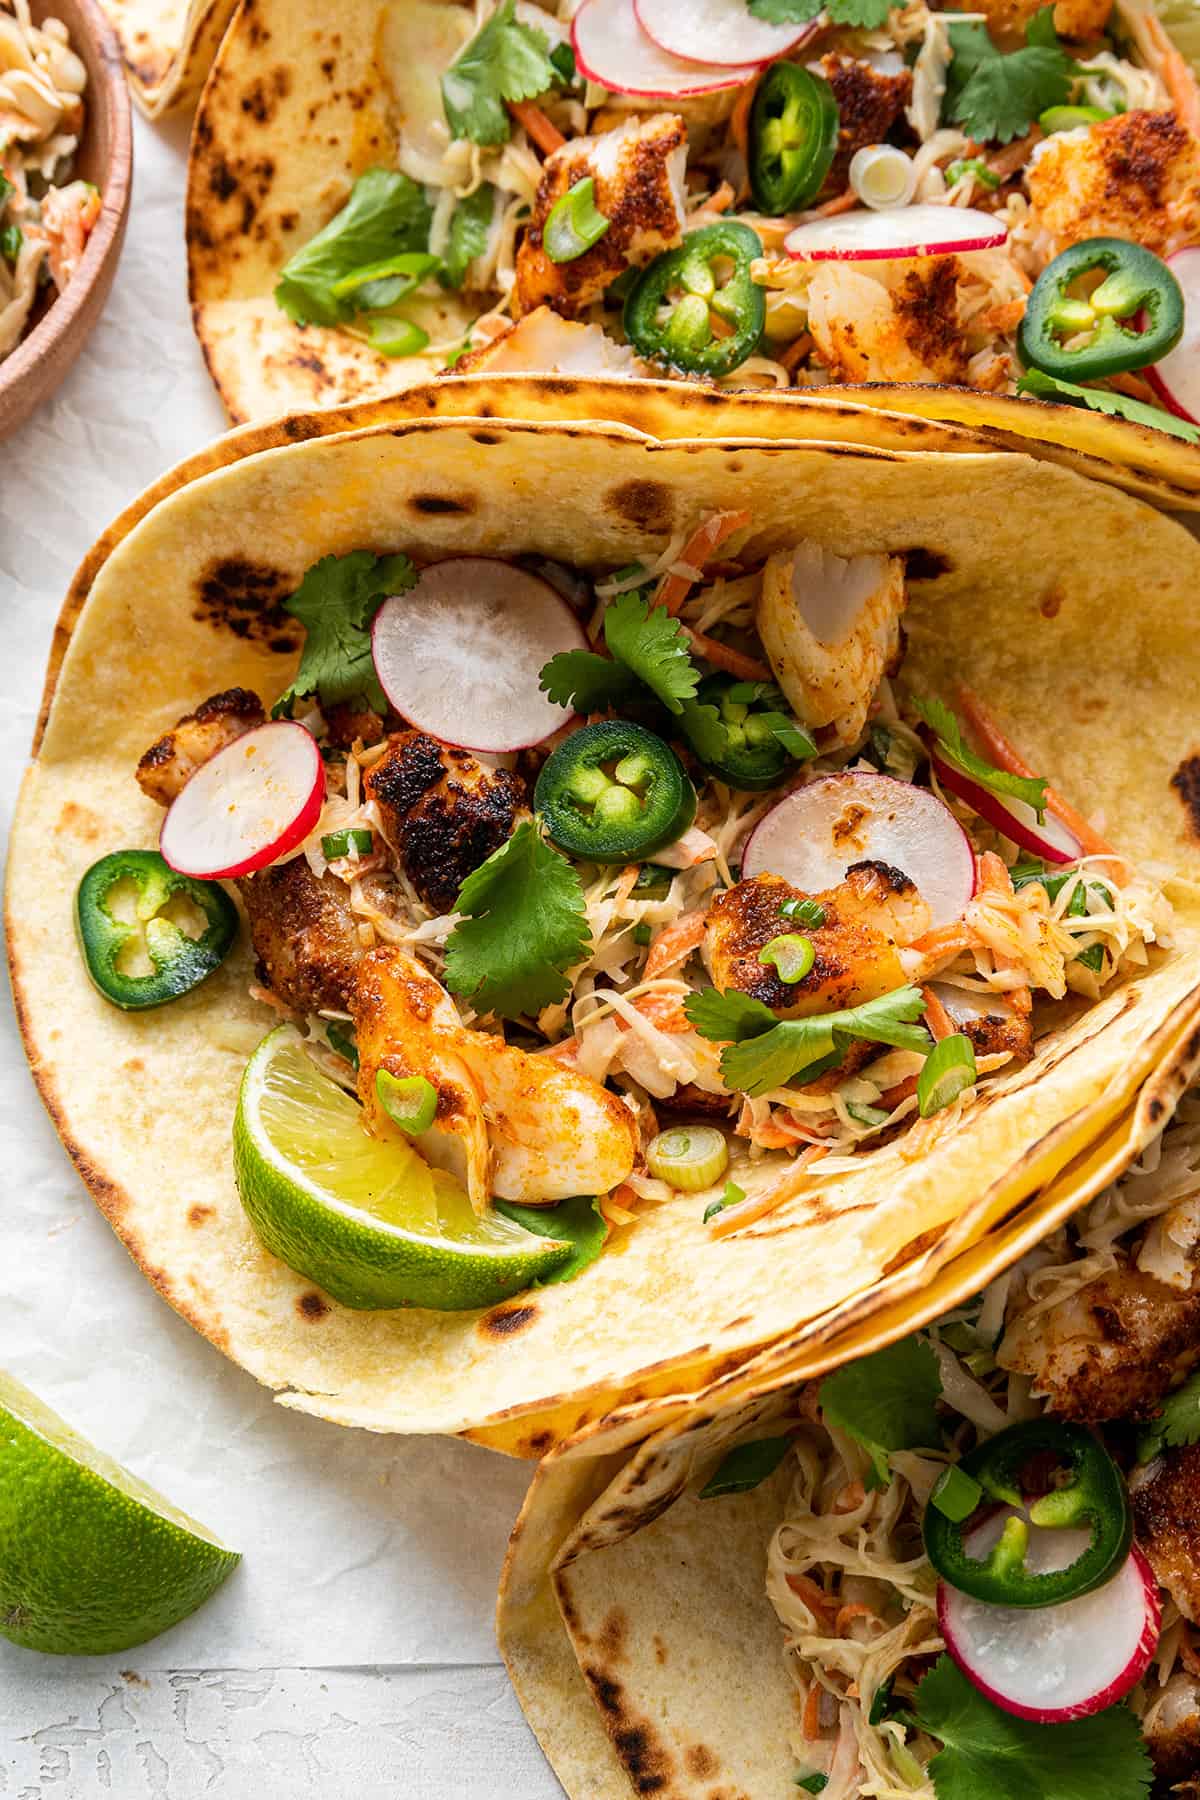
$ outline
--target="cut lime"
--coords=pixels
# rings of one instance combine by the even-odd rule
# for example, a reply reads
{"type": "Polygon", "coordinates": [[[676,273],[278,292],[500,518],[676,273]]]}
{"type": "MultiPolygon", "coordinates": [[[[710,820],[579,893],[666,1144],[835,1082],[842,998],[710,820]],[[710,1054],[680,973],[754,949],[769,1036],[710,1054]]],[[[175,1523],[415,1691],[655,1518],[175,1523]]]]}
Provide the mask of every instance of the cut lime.
{"type": "Polygon", "coordinates": [[[234,1126],[234,1166],[242,1202],[258,1236],[273,1254],[347,1306],[366,1310],[414,1306],[447,1311],[487,1307],[547,1277],[572,1255],[570,1244],[540,1238],[493,1211],[477,1218],[462,1186],[449,1174],[431,1167],[409,1143],[368,1136],[358,1103],[319,1070],[294,1027],[282,1024],[260,1044],[244,1073],[234,1126]]]}
{"type": "Polygon", "coordinates": [[[0,1371],[0,1632],[23,1647],[59,1654],[105,1654],[138,1646],[190,1615],[217,1588],[240,1559],[204,1528],[83,1438],[16,1380],[0,1371]]]}

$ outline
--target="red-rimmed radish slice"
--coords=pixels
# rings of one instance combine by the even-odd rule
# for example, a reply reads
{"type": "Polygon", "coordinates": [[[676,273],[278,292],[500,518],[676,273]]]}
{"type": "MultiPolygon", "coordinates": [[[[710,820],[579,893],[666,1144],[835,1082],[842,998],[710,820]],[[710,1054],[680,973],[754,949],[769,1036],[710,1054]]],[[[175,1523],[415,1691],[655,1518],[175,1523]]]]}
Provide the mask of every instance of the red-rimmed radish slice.
{"type": "Polygon", "coordinates": [[[1183,334],[1178,344],[1161,360],[1143,371],[1162,403],[1176,415],[1195,424],[1200,424],[1200,246],[1181,249],[1165,260],[1183,290],[1185,309],[1183,334]]]}
{"type": "Polygon", "coordinates": [[[573,42],[578,69],[587,79],[613,92],[667,99],[696,96],[743,84],[749,78],[746,68],[689,62],[662,49],[639,25],[632,0],[586,0],[573,21],[573,42]]]}
{"type": "Polygon", "coordinates": [[[1007,228],[993,215],[974,209],[927,203],[921,203],[878,211],[862,209],[810,221],[796,227],[785,239],[784,248],[791,257],[806,261],[898,259],[967,252],[1000,246],[1007,240],[1007,228]]]}
{"type": "Polygon", "coordinates": [[[931,761],[941,784],[969,805],[979,815],[1021,848],[1053,864],[1066,864],[1078,860],[1084,853],[1081,845],[1069,828],[1047,811],[1040,823],[1034,809],[1018,798],[996,794],[978,784],[931,749],[931,761]]]}
{"type": "MultiPolygon", "coordinates": [[[[977,1600],[941,1582],[938,1589],[938,1621],[950,1655],[969,1681],[1001,1710],[1041,1723],[1062,1723],[1098,1712],[1120,1700],[1141,1678],[1157,1649],[1161,1612],[1158,1584],[1145,1558],[1136,1546],[1110,1582],[1077,1599],[1039,1608],[1008,1608],[977,1600]]],[[[1088,1532],[1031,1530],[1026,1565],[1040,1572],[1066,1567],[1088,1543],[1088,1532]]],[[[1005,1509],[965,1540],[972,1555],[981,1556],[998,1535],[1004,1518],[1013,1509],[1005,1509]]]]}
{"type": "Polygon", "coordinates": [[[932,928],[947,925],[960,917],[976,889],[975,857],[969,839],[947,806],[927,790],[887,776],[863,772],[825,776],[792,793],[762,818],[746,845],[741,868],[746,876],[768,873],[779,875],[809,894],[837,886],[853,863],[878,860],[907,874],[930,909],[932,928]]]}
{"type": "Polygon", "coordinates": [[[675,58],[702,64],[751,69],[787,52],[821,30],[817,19],[781,26],[756,17],[748,11],[747,0],[634,0],[636,16],[643,31],[663,50],[675,58]]]}
{"type": "Polygon", "coordinates": [[[412,590],[386,599],[374,618],[371,648],[378,678],[393,708],[414,726],[447,744],[487,752],[507,752],[539,743],[563,725],[569,715],[538,688],[540,670],[557,652],[586,647],[586,638],[567,605],[548,582],[509,563],[487,557],[459,557],[426,566],[412,590]]]}
{"type": "Polygon", "coordinates": [[[263,724],[225,747],[195,771],[169,808],[160,833],[160,850],[167,863],[178,872],[201,879],[237,878],[269,865],[297,847],[318,823],[325,795],[324,766],[314,737],[299,723],[281,720],[263,724]]]}

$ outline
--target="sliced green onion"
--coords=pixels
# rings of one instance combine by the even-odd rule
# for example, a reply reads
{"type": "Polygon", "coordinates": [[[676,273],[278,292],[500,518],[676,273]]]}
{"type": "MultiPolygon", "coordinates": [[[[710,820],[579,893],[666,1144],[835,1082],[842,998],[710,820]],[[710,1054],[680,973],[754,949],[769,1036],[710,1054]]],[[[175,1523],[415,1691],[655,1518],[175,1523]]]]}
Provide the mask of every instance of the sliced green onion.
{"type": "Polygon", "coordinates": [[[818,755],[818,746],[809,734],[790,715],[774,711],[765,711],[756,715],[759,722],[767,727],[780,744],[797,760],[808,760],[818,755]]]}
{"type": "Polygon", "coordinates": [[[894,1675],[886,1678],[878,1684],[873,1693],[868,1718],[869,1725],[877,1726],[887,1718],[891,1703],[894,1680],[894,1675]]]}
{"type": "Polygon", "coordinates": [[[953,1523],[962,1523],[971,1517],[978,1507],[983,1497],[983,1489],[977,1481],[959,1467],[952,1465],[944,1469],[931,1492],[929,1504],[953,1523]]]}
{"type": "Polygon", "coordinates": [[[419,281],[439,267],[441,259],[428,253],[407,252],[360,267],[331,285],[330,293],[337,299],[355,295],[365,310],[372,310],[381,305],[390,305],[414,289],[419,281]],[[395,287],[395,292],[383,297],[384,284],[389,288],[395,287]],[[368,297],[367,289],[379,289],[368,297]]]}
{"type": "Polygon", "coordinates": [[[322,855],[330,862],[348,856],[354,850],[360,855],[370,854],[373,848],[373,833],[367,829],[351,828],[338,831],[325,836],[321,840],[322,855]]]}
{"type": "Polygon", "coordinates": [[[846,1111],[855,1122],[867,1127],[877,1127],[887,1123],[890,1115],[887,1111],[861,1102],[849,1101],[846,1105],[846,1111]]]}
{"type": "Polygon", "coordinates": [[[1103,968],[1104,952],[1103,945],[1098,942],[1079,951],[1073,959],[1092,972],[1099,974],[1103,968]]]}
{"type": "Polygon", "coordinates": [[[745,1191],[731,1180],[726,1183],[724,1191],[721,1197],[709,1203],[705,1209],[702,1222],[706,1223],[728,1208],[746,1199],[745,1191]]]}
{"type": "Polygon", "coordinates": [[[965,1034],[957,1033],[942,1039],[927,1057],[918,1077],[917,1092],[920,1116],[925,1119],[945,1108],[965,1089],[973,1085],[978,1077],[973,1045],[965,1034]]]}
{"type": "Polygon", "coordinates": [[[356,1071],[359,1067],[359,1056],[353,1032],[345,1029],[336,1023],[328,1022],[326,1026],[327,1039],[331,1048],[348,1062],[356,1071]]]}
{"type": "Polygon", "coordinates": [[[429,344],[429,334],[411,321],[388,318],[376,318],[365,322],[365,335],[370,347],[380,354],[389,357],[401,357],[417,354],[429,344]]]}
{"type": "Polygon", "coordinates": [[[815,949],[810,939],[800,934],[791,933],[778,936],[772,939],[759,951],[758,960],[762,965],[773,965],[781,981],[789,985],[796,984],[808,975],[815,963],[815,949]]]}
{"type": "Polygon", "coordinates": [[[11,223],[0,229],[0,253],[8,262],[15,264],[18,258],[24,242],[24,236],[19,226],[11,223]]]}
{"type": "Polygon", "coordinates": [[[800,1789],[810,1794],[821,1794],[828,1785],[828,1775],[819,1772],[807,1775],[796,1775],[794,1784],[800,1789]]]}
{"type": "Polygon", "coordinates": [[[581,256],[603,237],[612,221],[596,209],[594,182],[591,177],[585,177],[573,185],[553,206],[542,229],[543,246],[549,259],[556,264],[571,262],[581,256]]]}
{"type": "Polygon", "coordinates": [[[780,906],[781,915],[812,929],[820,929],[826,923],[826,913],[822,904],[816,900],[806,899],[789,899],[780,906]]]}
{"type": "Polygon", "coordinates": [[[697,1192],[712,1185],[724,1173],[729,1161],[729,1148],[724,1134],[711,1126],[674,1127],[654,1138],[646,1150],[646,1162],[651,1174],[680,1191],[697,1192]]]}
{"type": "Polygon", "coordinates": [[[950,163],[945,170],[945,180],[948,187],[953,187],[967,172],[982,186],[993,191],[1000,186],[1000,178],[979,159],[959,159],[950,163]]]}
{"type": "Polygon", "coordinates": [[[635,944],[642,947],[649,946],[653,933],[649,924],[643,922],[635,925],[632,933],[632,937],[635,944]]]}
{"type": "Polygon", "coordinates": [[[398,1078],[382,1069],[377,1072],[375,1084],[376,1094],[388,1117],[405,1133],[415,1136],[429,1129],[436,1115],[437,1105],[437,1090],[428,1079],[420,1075],[398,1078]]]}

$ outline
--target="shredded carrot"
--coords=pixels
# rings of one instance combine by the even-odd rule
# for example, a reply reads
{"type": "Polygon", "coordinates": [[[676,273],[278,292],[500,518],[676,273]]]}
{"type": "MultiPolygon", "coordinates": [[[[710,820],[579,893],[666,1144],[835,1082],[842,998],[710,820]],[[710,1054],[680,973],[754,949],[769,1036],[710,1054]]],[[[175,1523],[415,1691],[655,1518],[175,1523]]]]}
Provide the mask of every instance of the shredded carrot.
{"type": "MultiPolygon", "coordinates": [[[[735,510],[713,513],[706,518],[683,546],[678,561],[692,569],[703,569],[713,558],[717,549],[734,533],[750,523],[750,515],[747,511],[735,510]]],[[[668,572],[661,579],[654,604],[664,606],[669,614],[674,616],[691,590],[694,581],[690,576],[668,572]]]]}
{"type": "Polygon", "coordinates": [[[857,1478],[841,1489],[835,1500],[834,1511],[840,1513],[853,1511],[863,1504],[865,1497],[865,1488],[861,1479],[857,1478]]]}
{"type": "Polygon", "coordinates": [[[714,638],[684,625],[684,631],[696,652],[717,667],[745,681],[771,681],[773,677],[768,667],[760,661],[734,649],[714,638]]]}
{"type": "Polygon", "coordinates": [[[1132,372],[1126,371],[1107,376],[1108,385],[1118,391],[1146,404],[1159,405],[1158,398],[1148,382],[1132,372]]]}
{"type": "Polygon", "coordinates": [[[797,366],[814,348],[814,339],[809,331],[804,331],[783,351],[777,361],[792,374],[797,366]]]}
{"type": "Polygon", "coordinates": [[[692,1027],[680,999],[675,994],[647,993],[637,997],[631,1004],[651,1023],[668,1034],[676,1034],[690,1031],[692,1027]]]}
{"type": "Polygon", "coordinates": [[[957,1028],[940,999],[929,987],[923,987],[921,991],[926,1006],[924,1021],[936,1042],[940,1042],[945,1038],[956,1034],[957,1028]]]}
{"type": "Polygon", "coordinates": [[[832,1614],[836,1608],[836,1603],[831,1595],[826,1592],[814,1578],[804,1573],[789,1573],[786,1578],[788,1587],[815,1612],[819,1614],[832,1614]]]}
{"type": "Polygon", "coordinates": [[[660,976],[684,961],[703,944],[705,928],[705,911],[698,910],[684,916],[658,933],[651,943],[643,975],[648,980],[660,976]]]}
{"type": "Polygon", "coordinates": [[[890,1112],[906,1099],[916,1094],[918,1086],[918,1076],[914,1074],[903,1081],[884,1091],[880,1100],[880,1106],[890,1112]]]}
{"type": "Polygon", "coordinates": [[[931,968],[935,964],[947,962],[963,952],[972,951],[977,947],[977,941],[971,929],[960,920],[948,925],[935,928],[915,940],[911,946],[931,968]]]}
{"type": "Polygon", "coordinates": [[[722,1238],[770,1213],[784,1198],[782,1190],[784,1184],[796,1171],[804,1169],[828,1153],[828,1146],[814,1145],[795,1158],[781,1181],[716,1214],[710,1222],[708,1230],[713,1238],[722,1238]]]}
{"type": "Polygon", "coordinates": [[[726,212],[734,203],[736,197],[734,189],[727,180],[723,180],[715,192],[704,204],[703,210],[706,214],[710,213],[719,214],[726,212]]]}
{"type": "Polygon", "coordinates": [[[858,197],[852,188],[814,208],[809,210],[805,216],[811,218],[834,216],[853,209],[858,203],[858,197]]]}
{"type": "Polygon", "coordinates": [[[980,889],[1010,898],[1014,892],[1010,873],[1003,861],[995,852],[986,851],[977,858],[977,876],[980,889]]]}
{"type": "Polygon", "coordinates": [[[993,305],[982,311],[972,323],[980,325],[985,329],[1002,333],[1012,333],[1020,324],[1025,312],[1025,300],[1019,299],[993,305]]]}
{"type": "Polygon", "coordinates": [[[1144,28],[1161,59],[1161,75],[1180,121],[1194,136],[1200,137],[1200,92],[1193,72],[1166,32],[1159,18],[1148,10],[1144,17],[1144,28]]]}
{"type": "Polygon", "coordinates": [[[1045,134],[1035,125],[1027,136],[1011,144],[987,161],[989,172],[1004,179],[1014,174],[1025,165],[1037,143],[1041,141],[1045,134]]]}
{"type": "Polygon", "coordinates": [[[836,1616],[835,1623],[835,1632],[839,1635],[843,1634],[846,1626],[856,1618],[865,1617],[874,1620],[878,1617],[871,1608],[862,1602],[851,1602],[841,1607],[836,1616]]]}
{"type": "Polygon", "coordinates": [[[541,108],[531,101],[508,101],[508,107],[512,115],[523,128],[530,139],[544,155],[550,155],[565,144],[566,139],[541,108]]]}
{"type": "Polygon", "coordinates": [[[820,1704],[822,1691],[818,1683],[814,1681],[809,1688],[803,1709],[801,1730],[805,1740],[812,1741],[820,1737],[820,1704]]]}
{"type": "Polygon", "coordinates": [[[626,1183],[622,1183],[610,1193],[600,1197],[600,1211],[606,1222],[612,1225],[623,1225],[635,1222],[636,1212],[630,1209],[630,1202],[635,1206],[639,1198],[634,1189],[626,1183]]]}
{"type": "MultiPolygon", "coordinates": [[[[959,704],[967,723],[980,741],[988,758],[1000,768],[1019,776],[1036,779],[1035,773],[1003,733],[988,709],[967,686],[959,688],[959,704]]],[[[1046,809],[1074,834],[1084,854],[1114,856],[1113,848],[1090,824],[1051,787],[1046,785],[1046,809]]]]}

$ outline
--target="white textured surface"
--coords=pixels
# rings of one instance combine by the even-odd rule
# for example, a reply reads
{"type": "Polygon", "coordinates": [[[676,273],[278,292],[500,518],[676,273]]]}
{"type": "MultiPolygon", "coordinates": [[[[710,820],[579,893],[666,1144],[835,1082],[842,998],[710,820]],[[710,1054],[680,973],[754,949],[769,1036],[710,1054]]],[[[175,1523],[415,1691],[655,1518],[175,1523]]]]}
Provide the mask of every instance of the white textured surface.
{"type": "MultiPolygon", "coordinates": [[[[492,1612],[499,1559],[528,1471],[458,1442],[372,1438],[286,1412],[179,1321],[138,1275],[74,1176],[35,1097],[8,1006],[0,1026],[0,1360],[79,1426],[243,1550],[245,1562],[206,1609],[145,1649],[97,1662],[42,1658],[0,1642],[0,1794],[7,1800],[142,1800],[291,1800],[371,1800],[387,1794],[420,1800],[548,1800],[559,1792],[522,1720],[494,1650],[492,1612]]],[[[79,557],[122,506],[165,468],[221,430],[223,421],[188,325],[182,257],[183,130],[153,131],[139,122],[133,211],[126,248],[106,313],[60,394],[0,450],[0,806],[6,831],[32,731],[54,616],[79,557]]]]}

